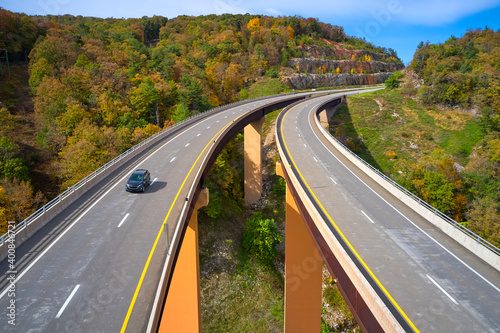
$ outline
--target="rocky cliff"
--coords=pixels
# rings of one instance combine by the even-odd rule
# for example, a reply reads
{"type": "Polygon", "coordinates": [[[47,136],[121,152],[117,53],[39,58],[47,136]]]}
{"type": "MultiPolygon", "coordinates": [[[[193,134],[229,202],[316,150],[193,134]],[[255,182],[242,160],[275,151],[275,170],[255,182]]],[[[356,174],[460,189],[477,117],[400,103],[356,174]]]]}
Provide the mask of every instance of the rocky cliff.
{"type": "Polygon", "coordinates": [[[361,74],[334,74],[329,73],[325,74],[295,74],[283,77],[282,82],[289,87],[295,89],[304,89],[335,86],[342,85],[363,85],[383,83],[392,73],[361,74]]]}
{"type": "Polygon", "coordinates": [[[290,66],[300,72],[315,73],[334,71],[338,70],[341,73],[350,73],[353,68],[356,73],[368,73],[391,72],[403,69],[404,65],[400,63],[391,63],[379,61],[366,61],[344,60],[317,59],[313,58],[291,58],[289,64],[290,66]]]}

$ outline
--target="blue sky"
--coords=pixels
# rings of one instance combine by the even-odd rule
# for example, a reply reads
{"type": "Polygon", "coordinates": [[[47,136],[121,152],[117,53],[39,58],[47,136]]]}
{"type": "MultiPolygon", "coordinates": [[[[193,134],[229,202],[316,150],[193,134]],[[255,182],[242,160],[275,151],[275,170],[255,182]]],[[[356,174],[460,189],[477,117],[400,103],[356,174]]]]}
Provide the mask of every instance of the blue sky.
{"type": "Polygon", "coordinates": [[[495,30],[500,30],[500,0],[450,0],[322,0],[311,2],[300,0],[277,1],[273,0],[245,0],[185,0],[181,1],[161,0],[0,0],[0,6],[8,10],[34,15],[59,14],[67,14],[87,16],[124,18],[160,15],[170,18],[183,14],[188,15],[195,15],[231,13],[241,13],[260,14],[276,16],[280,15],[314,17],[324,22],[343,26],[347,34],[365,38],[376,45],[395,49],[406,64],[410,61],[419,42],[428,40],[432,43],[443,42],[452,35],[460,38],[468,28],[483,28],[487,26],[495,30]]]}

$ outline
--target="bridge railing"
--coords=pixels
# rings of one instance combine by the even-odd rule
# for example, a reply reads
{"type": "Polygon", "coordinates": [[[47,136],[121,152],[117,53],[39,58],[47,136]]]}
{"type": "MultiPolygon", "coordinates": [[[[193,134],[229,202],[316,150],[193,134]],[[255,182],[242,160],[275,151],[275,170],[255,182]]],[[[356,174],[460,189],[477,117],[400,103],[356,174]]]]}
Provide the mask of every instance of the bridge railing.
{"type": "MultiPolygon", "coordinates": [[[[365,161],[347,147],[330,133],[325,130],[324,132],[328,133],[330,138],[334,140],[339,145],[349,154],[359,162],[390,184],[395,187],[406,195],[425,208],[456,228],[496,254],[500,256],[500,248],[484,239],[461,224],[426,202],[396,182],[374,167],[365,161]]],[[[318,107],[316,114],[320,111],[322,107],[318,107]]]]}

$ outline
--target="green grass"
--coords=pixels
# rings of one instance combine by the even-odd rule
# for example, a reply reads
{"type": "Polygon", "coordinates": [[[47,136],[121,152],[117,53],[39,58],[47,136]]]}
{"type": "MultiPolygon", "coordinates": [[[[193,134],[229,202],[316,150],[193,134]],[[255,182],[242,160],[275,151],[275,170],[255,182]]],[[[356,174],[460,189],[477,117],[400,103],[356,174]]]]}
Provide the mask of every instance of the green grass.
{"type": "Polygon", "coordinates": [[[259,80],[250,86],[248,90],[248,98],[253,98],[277,94],[289,91],[289,90],[279,79],[266,77],[260,80],[259,80]]]}
{"type": "Polygon", "coordinates": [[[452,131],[448,133],[444,133],[442,139],[441,143],[441,147],[448,153],[459,158],[463,163],[471,153],[473,148],[483,137],[483,131],[481,127],[479,122],[472,119],[467,122],[464,129],[460,131],[452,131]]]}

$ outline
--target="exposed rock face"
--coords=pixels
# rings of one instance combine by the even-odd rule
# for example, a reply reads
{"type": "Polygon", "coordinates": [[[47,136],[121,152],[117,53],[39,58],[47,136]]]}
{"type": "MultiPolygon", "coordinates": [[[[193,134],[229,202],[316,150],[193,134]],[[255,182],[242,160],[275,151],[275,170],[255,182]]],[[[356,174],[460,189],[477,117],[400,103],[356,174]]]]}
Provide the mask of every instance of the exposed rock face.
{"type": "Polygon", "coordinates": [[[353,68],[357,73],[366,72],[376,73],[383,72],[393,72],[404,68],[404,64],[382,62],[380,61],[366,61],[344,60],[316,59],[314,58],[292,58],[289,63],[292,68],[297,69],[301,72],[317,73],[319,68],[323,68],[327,71],[335,71],[338,67],[341,73],[349,73],[353,68]]]}
{"type": "Polygon", "coordinates": [[[328,73],[326,74],[296,74],[284,77],[281,81],[289,87],[295,89],[304,89],[345,85],[362,85],[383,83],[392,73],[361,74],[334,74],[328,73]]]}
{"type": "Polygon", "coordinates": [[[351,59],[353,55],[357,58],[367,55],[371,57],[372,60],[380,61],[381,60],[387,60],[390,56],[386,54],[381,54],[365,50],[352,50],[345,47],[345,46],[338,43],[329,43],[329,46],[311,45],[304,45],[299,47],[300,52],[305,53],[304,58],[319,58],[342,59],[351,59]]]}

